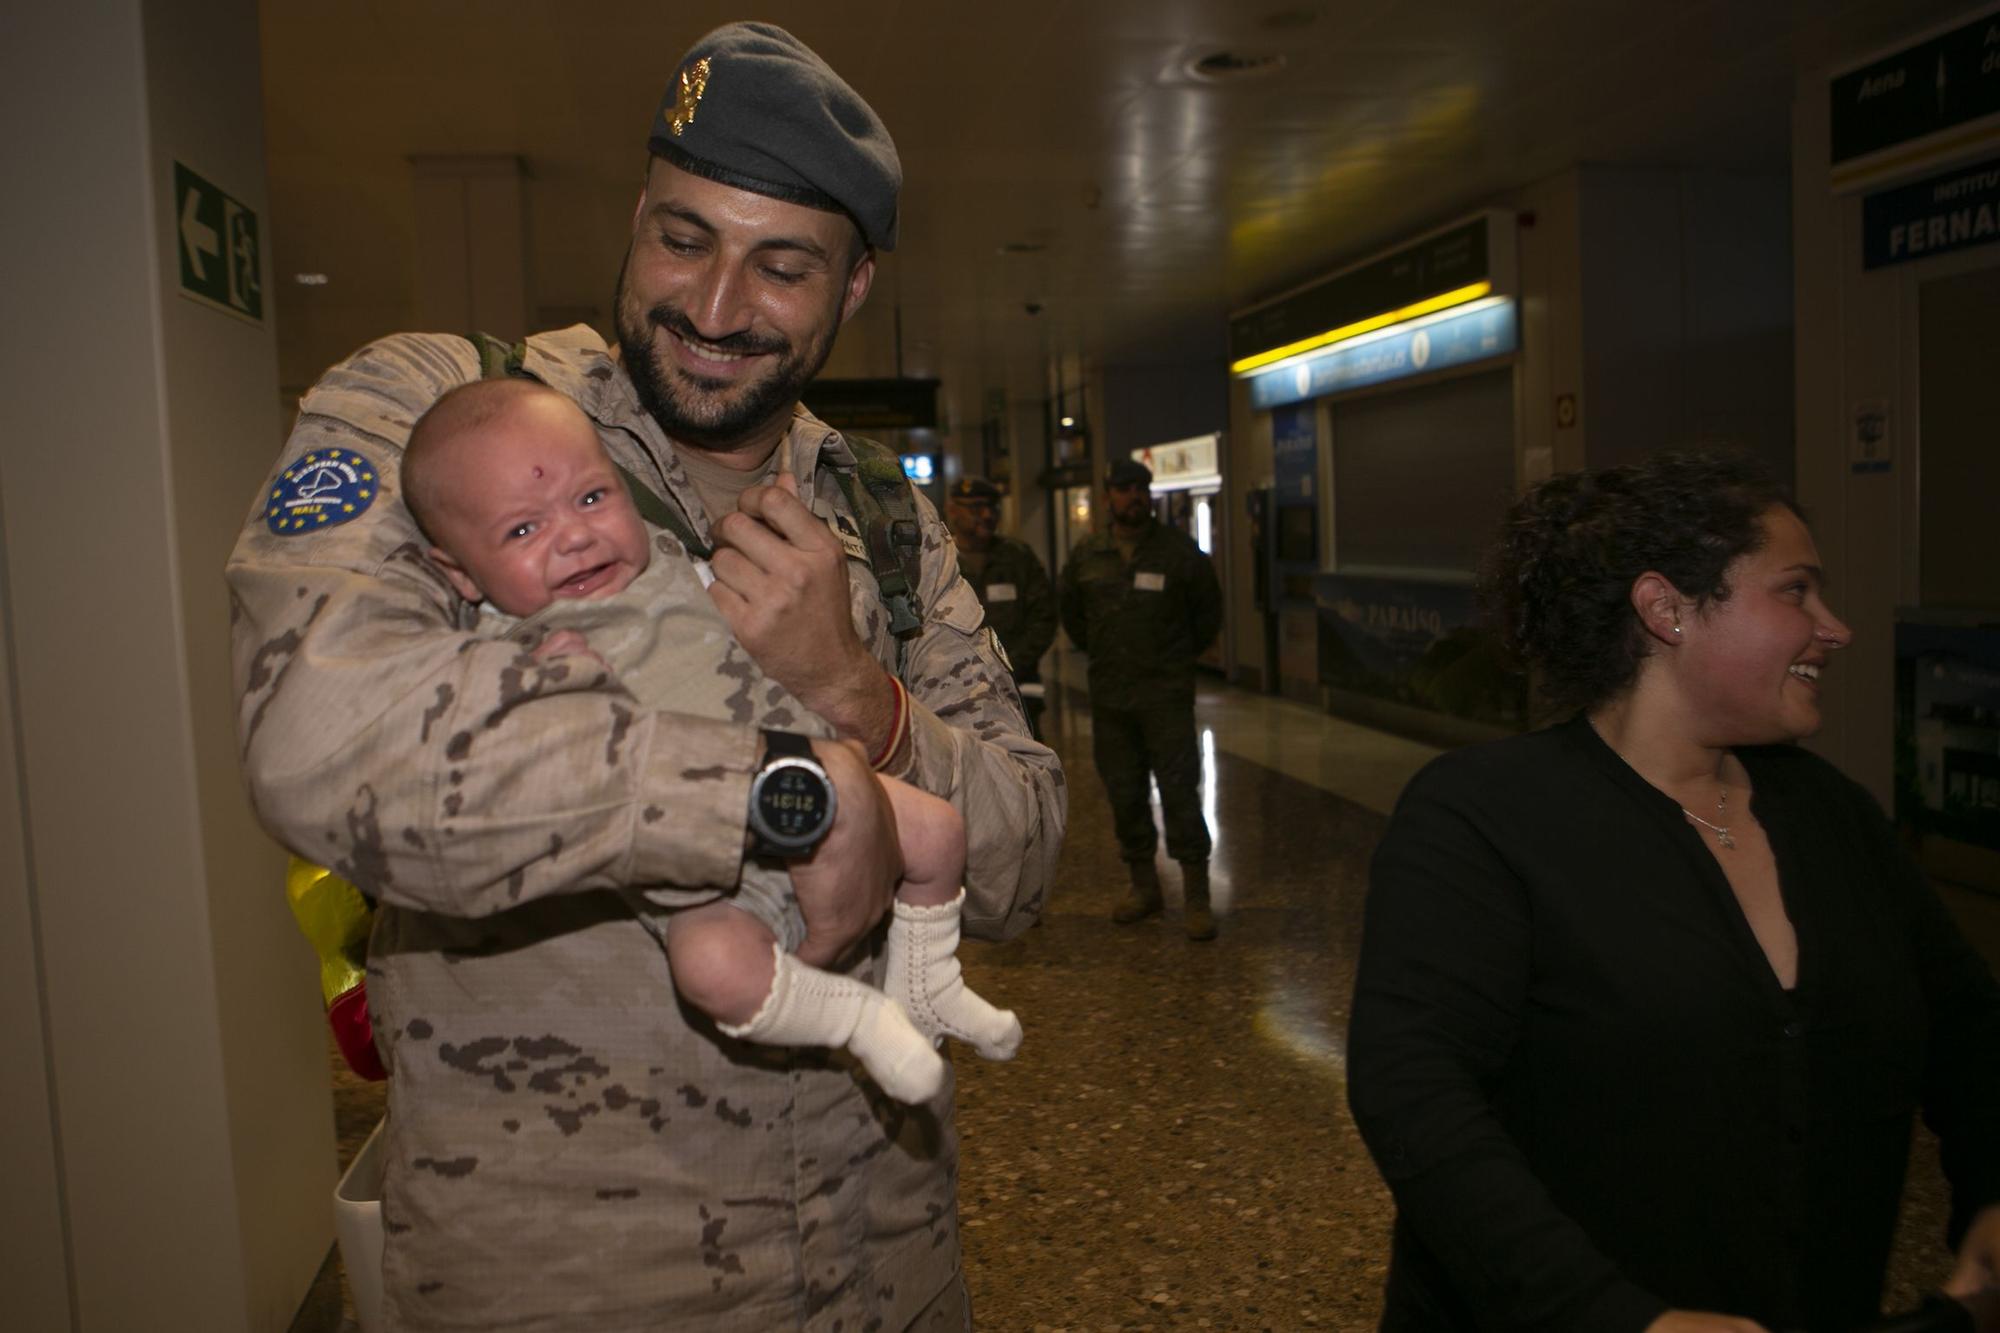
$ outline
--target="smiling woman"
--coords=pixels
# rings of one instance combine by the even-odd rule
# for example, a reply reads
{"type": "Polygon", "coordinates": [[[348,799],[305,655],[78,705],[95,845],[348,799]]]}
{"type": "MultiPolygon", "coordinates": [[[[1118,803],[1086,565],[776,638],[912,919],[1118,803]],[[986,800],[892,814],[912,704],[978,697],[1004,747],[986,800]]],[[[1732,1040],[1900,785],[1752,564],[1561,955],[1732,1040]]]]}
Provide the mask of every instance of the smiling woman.
{"type": "Polygon", "coordinates": [[[1383,1327],[1710,1330],[1853,1327],[1876,1317],[1914,1113],[1939,1131],[1953,1191],[1954,1296],[2000,1287],[2000,986],[1960,936],[1867,793],[1794,743],[1819,727],[1819,674],[1852,635],[1824,602],[1819,557],[1802,516],[1753,464],[1712,454],[1667,453],[1631,467],[1553,478],[1516,503],[1488,570],[1506,636],[1573,719],[1545,731],[1444,756],[1410,783],[1374,861],[1350,1042],[1350,1104],[1399,1207],[1383,1327]]]}

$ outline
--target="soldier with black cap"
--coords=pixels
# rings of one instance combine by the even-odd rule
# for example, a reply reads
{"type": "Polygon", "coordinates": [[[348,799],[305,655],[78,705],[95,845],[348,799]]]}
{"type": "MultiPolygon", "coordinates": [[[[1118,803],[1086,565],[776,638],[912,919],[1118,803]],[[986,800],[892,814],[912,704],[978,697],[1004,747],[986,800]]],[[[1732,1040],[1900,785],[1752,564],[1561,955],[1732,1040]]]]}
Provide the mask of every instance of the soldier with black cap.
{"type": "Polygon", "coordinates": [[[660,106],[616,300],[616,350],[582,326],[510,346],[471,336],[395,335],[366,347],[315,385],[229,561],[241,761],[260,817],[281,843],[329,865],[378,903],[367,974],[376,1042],[392,1075],[384,1143],[385,1315],[392,1328],[969,1327],[959,1266],[951,1089],[914,1108],[884,1098],[842,1053],[740,1044],[676,1001],[660,937],[666,910],[737,885],[747,854],[784,857],[803,919],[798,958],[881,982],[881,920],[901,869],[877,770],[947,798],[967,838],[965,933],[1006,939],[1033,922],[1058,853],[1065,812],[1058,761],[1030,736],[972,590],[956,573],[942,522],[881,448],[831,431],[796,402],[896,240],[900,165],[886,129],[865,102],[801,42],[769,24],[731,24],[704,37],[678,65],[660,106]],[[495,373],[529,376],[577,402],[654,528],[655,559],[685,560],[692,596],[710,595],[734,635],[684,636],[685,670],[750,684],[761,669],[839,740],[644,707],[593,661],[471,633],[474,613],[430,560],[397,490],[398,459],[413,420],[452,386],[495,373]]]}
{"type": "Polygon", "coordinates": [[[1151,506],[1151,470],[1133,459],[1120,459],[1106,473],[1108,529],[1084,539],[1072,552],[1061,574],[1061,622],[1075,644],[1087,653],[1094,761],[1112,807],[1116,836],[1130,876],[1130,891],[1112,912],[1118,923],[1134,923],[1163,910],[1162,885],[1153,859],[1158,840],[1150,808],[1150,780],[1158,781],[1168,855],[1180,864],[1184,894],[1184,930],[1190,940],[1211,940],[1217,932],[1210,904],[1208,864],[1212,843],[1199,801],[1200,759],[1194,724],[1195,662],[1221,629],[1221,594],[1212,562],[1187,535],[1157,521],[1151,506]]]}
{"type": "Polygon", "coordinates": [[[998,636],[1019,687],[1031,731],[1039,738],[1039,720],[1045,703],[1038,664],[1053,642],[1056,629],[1056,612],[1048,574],[1033,550],[1023,542],[997,533],[999,489],[984,477],[967,475],[954,484],[947,496],[947,521],[957,548],[960,571],[974,589],[985,610],[987,624],[998,636]]]}

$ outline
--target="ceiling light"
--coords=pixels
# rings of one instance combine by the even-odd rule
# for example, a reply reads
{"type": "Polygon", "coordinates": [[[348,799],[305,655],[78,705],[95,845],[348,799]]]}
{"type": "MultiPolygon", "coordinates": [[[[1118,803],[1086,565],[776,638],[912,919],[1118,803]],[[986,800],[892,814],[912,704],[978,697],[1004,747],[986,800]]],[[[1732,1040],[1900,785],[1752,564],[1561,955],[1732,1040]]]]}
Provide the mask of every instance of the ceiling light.
{"type": "Polygon", "coordinates": [[[1258,21],[1263,28],[1273,31],[1293,30],[1309,26],[1317,20],[1318,14],[1313,10],[1301,8],[1279,10],[1265,15],[1258,21]]]}
{"type": "Polygon", "coordinates": [[[1285,66],[1285,58],[1281,55],[1267,55],[1245,54],[1225,50],[1215,52],[1192,60],[1184,67],[1187,74],[1198,80],[1211,83],[1230,82],[1268,76],[1276,73],[1285,66]]]}
{"type": "Polygon", "coordinates": [[[295,282],[302,286],[326,286],[329,282],[328,274],[315,272],[301,272],[295,274],[295,282]]]}

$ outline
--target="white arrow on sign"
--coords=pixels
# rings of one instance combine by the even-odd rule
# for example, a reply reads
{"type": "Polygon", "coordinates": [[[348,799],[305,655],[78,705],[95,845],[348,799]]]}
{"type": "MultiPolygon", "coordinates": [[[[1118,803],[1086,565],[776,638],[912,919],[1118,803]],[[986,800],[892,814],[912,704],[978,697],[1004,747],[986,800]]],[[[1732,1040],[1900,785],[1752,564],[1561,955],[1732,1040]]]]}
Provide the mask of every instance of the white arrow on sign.
{"type": "Polygon", "coordinates": [[[206,267],[202,256],[207,253],[220,257],[219,240],[215,229],[199,221],[197,209],[200,192],[191,188],[187,193],[180,221],[181,239],[198,280],[206,282],[206,267]]]}

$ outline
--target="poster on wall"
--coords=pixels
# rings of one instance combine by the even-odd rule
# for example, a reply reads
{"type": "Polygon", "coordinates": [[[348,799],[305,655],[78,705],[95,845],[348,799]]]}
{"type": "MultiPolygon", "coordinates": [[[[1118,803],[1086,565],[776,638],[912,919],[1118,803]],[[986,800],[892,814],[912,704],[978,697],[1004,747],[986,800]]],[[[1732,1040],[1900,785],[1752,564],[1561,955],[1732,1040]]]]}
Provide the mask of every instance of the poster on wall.
{"type": "Polygon", "coordinates": [[[1279,505],[1310,503],[1314,500],[1318,461],[1316,432],[1317,404],[1310,402],[1278,408],[1272,412],[1273,466],[1275,498],[1279,505]]]}
{"type": "Polygon", "coordinates": [[[1973,613],[1949,617],[1918,611],[1903,611],[1896,628],[1897,725],[1895,739],[1895,811],[1898,824],[1921,839],[1939,837],[2000,853],[2000,611],[1987,621],[1973,613]]]}
{"type": "Polygon", "coordinates": [[[1893,453],[1893,439],[1889,401],[1885,398],[1871,398],[1857,401],[1853,406],[1849,447],[1851,471],[1857,474],[1882,473],[1890,470],[1893,453]]]}
{"type": "Polygon", "coordinates": [[[1526,715],[1526,679],[1506,659],[1496,636],[1481,625],[1474,590],[1469,586],[1408,582],[1400,580],[1327,575],[1318,580],[1320,680],[1324,685],[1458,717],[1513,728],[1524,726],[1526,715]]]}

